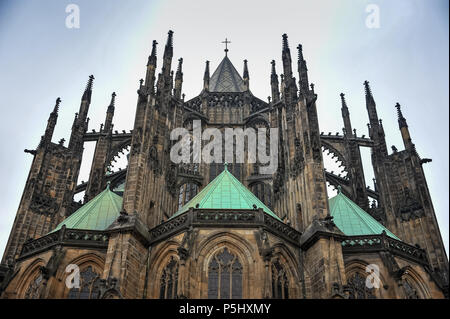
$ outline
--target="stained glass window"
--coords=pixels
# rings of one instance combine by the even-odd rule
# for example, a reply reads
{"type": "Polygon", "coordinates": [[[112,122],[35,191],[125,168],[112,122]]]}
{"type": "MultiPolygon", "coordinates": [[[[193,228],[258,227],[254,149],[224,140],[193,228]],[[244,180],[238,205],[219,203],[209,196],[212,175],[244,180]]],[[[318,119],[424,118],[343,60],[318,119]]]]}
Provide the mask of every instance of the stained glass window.
{"type": "Polygon", "coordinates": [[[69,299],[99,299],[99,293],[100,277],[98,273],[93,270],[91,265],[80,272],[80,283],[79,288],[74,287],[70,289],[68,296],[69,299]]]}
{"type": "Polygon", "coordinates": [[[25,294],[24,298],[27,299],[37,299],[40,297],[39,294],[41,285],[42,287],[43,279],[42,274],[39,274],[30,284],[25,294]]]}
{"type": "Polygon", "coordinates": [[[172,257],[168,264],[164,269],[161,276],[160,283],[160,299],[177,299],[178,277],[178,262],[172,257]]]}
{"type": "Polygon", "coordinates": [[[210,262],[208,269],[208,299],[242,299],[242,265],[236,256],[229,252],[228,248],[225,248],[215,255],[210,262]]]}
{"type": "Polygon", "coordinates": [[[277,259],[272,264],[272,298],[277,299],[289,299],[289,282],[284,268],[277,259]]]}
{"type": "Polygon", "coordinates": [[[403,282],[403,286],[406,296],[407,299],[419,299],[419,297],[417,293],[416,288],[415,290],[409,281],[405,279],[403,282]]]}
{"type": "Polygon", "coordinates": [[[357,272],[353,276],[349,278],[348,282],[349,294],[350,292],[349,298],[352,299],[376,299],[376,298],[373,293],[374,292],[374,288],[368,288],[366,284],[366,277],[357,272]]]}

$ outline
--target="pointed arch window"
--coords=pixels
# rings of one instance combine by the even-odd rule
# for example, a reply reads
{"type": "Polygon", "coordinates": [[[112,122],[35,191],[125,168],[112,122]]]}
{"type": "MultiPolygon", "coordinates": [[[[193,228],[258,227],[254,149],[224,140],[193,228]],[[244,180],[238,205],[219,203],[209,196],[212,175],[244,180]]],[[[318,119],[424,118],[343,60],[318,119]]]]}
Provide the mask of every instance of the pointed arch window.
{"type": "Polygon", "coordinates": [[[225,248],[218,253],[211,259],[208,269],[208,299],[242,299],[242,265],[237,257],[233,254],[225,247],[225,248]]]}
{"type": "Polygon", "coordinates": [[[39,294],[40,293],[43,282],[43,277],[41,273],[30,283],[30,284],[25,293],[24,299],[37,299],[40,297],[39,294]]]}
{"type": "Polygon", "coordinates": [[[289,282],[284,268],[279,261],[280,260],[275,260],[272,264],[272,298],[277,299],[289,299],[289,282]]]}
{"type": "Polygon", "coordinates": [[[71,288],[68,295],[68,299],[99,299],[100,290],[99,292],[100,285],[100,276],[97,272],[93,270],[91,265],[80,272],[80,283],[79,288],[71,288]]]}
{"type": "Polygon", "coordinates": [[[403,282],[403,288],[405,292],[406,298],[407,299],[420,299],[416,289],[414,289],[412,284],[406,279],[403,282]]]}
{"type": "Polygon", "coordinates": [[[376,299],[375,295],[374,294],[374,288],[368,288],[366,284],[366,277],[357,272],[351,277],[350,277],[348,281],[349,299],[376,299]]]}
{"type": "Polygon", "coordinates": [[[160,299],[177,299],[178,277],[178,267],[179,269],[178,261],[173,258],[172,256],[168,264],[163,270],[160,281],[160,299]]]}

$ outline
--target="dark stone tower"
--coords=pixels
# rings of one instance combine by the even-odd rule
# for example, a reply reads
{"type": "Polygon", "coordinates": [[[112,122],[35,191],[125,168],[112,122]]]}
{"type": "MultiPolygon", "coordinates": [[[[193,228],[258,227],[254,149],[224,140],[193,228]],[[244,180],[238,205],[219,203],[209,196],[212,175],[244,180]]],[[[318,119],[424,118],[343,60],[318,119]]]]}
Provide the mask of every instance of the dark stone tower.
{"type": "Polygon", "coordinates": [[[112,138],[113,126],[112,122],[115,108],[115,99],[116,95],[114,91],[112,94],[111,101],[107,109],[105,121],[99,133],[99,137],[97,141],[88,182],[85,195],[85,202],[87,202],[93,198],[98,194],[105,189],[106,183],[107,164],[112,160],[107,157],[111,154],[112,138]]]}
{"type": "Polygon", "coordinates": [[[25,150],[25,152],[31,153],[34,157],[19,207],[5,251],[2,263],[12,263],[18,256],[25,241],[43,236],[53,229],[57,224],[79,207],[77,203],[72,202],[82,158],[84,141],[83,137],[87,130],[89,119],[87,115],[90,103],[94,78],[91,74],[82,97],[79,112],[75,116],[69,146],[65,148],[63,139],[57,144],[51,142],[58,115],[58,110],[61,100],[57,98],[55,107],[49,118],[45,134],[36,150],[25,150]]]}
{"type": "Polygon", "coordinates": [[[148,61],[147,67],[146,82],[138,89],[138,102],[137,106],[127,174],[123,208],[129,214],[136,214],[149,227],[153,227],[168,217],[170,212],[175,211],[176,183],[176,170],[169,158],[169,134],[171,129],[181,122],[182,59],[179,60],[175,81],[175,89],[173,89],[173,72],[171,72],[171,66],[173,54],[173,32],[169,31],[163,58],[162,72],[158,76],[156,91],[154,86],[156,65],[156,41],[153,42],[152,52],[148,61]]]}
{"type": "Polygon", "coordinates": [[[380,195],[378,206],[385,218],[385,225],[397,234],[403,240],[426,249],[431,268],[430,271],[441,288],[448,293],[448,260],[440,233],[422,165],[432,160],[430,160],[419,156],[412,141],[406,120],[403,115],[399,103],[396,104],[399,125],[405,149],[400,151],[393,145],[393,153],[388,155],[386,148],[381,120],[377,120],[375,103],[367,81],[365,82],[367,107],[369,113],[371,138],[375,141],[375,145],[372,149],[372,160],[376,179],[377,191],[380,195]]]}

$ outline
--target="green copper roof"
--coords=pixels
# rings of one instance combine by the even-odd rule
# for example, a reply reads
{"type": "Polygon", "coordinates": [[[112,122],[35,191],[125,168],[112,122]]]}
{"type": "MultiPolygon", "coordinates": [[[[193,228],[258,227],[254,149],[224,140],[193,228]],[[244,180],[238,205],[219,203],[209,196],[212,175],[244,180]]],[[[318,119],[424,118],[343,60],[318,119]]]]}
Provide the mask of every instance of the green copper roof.
{"type": "Polygon", "coordinates": [[[122,203],[122,198],[110,190],[109,183],[106,189],[76,211],[57,226],[52,232],[59,230],[64,224],[67,228],[74,229],[99,230],[104,230],[112,224],[120,214],[122,203]]]}
{"type": "Polygon", "coordinates": [[[381,224],[347,197],[339,190],[337,195],[329,200],[330,210],[331,216],[334,216],[333,220],[337,227],[347,236],[368,235],[380,235],[384,230],[389,237],[399,240],[401,240],[381,224]]]}
{"type": "Polygon", "coordinates": [[[266,206],[250,191],[237,179],[227,170],[227,165],[225,165],[225,170],[212,181],[200,192],[193,198],[176,212],[171,218],[179,215],[187,211],[191,207],[195,208],[214,209],[253,209],[253,205],[259,208],[262,208],[264,212],[277,219],[281,220],[266,206]]]}

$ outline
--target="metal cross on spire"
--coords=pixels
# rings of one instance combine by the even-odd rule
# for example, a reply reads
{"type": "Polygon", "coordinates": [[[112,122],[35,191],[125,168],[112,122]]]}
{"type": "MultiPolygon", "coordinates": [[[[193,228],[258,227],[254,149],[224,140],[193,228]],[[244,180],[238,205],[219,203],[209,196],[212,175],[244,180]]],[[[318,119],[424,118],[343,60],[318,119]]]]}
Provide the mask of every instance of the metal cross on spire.
{"type": "Polygon", "coordinates": [[[224,50],[227,57],[227,52],[229,51],[227,47],[227,44],[231,43],[231,41],[228,41],[226,37],[225,41],[222,41],[222,43],[225,43],[225,50],[224,50]]]}

